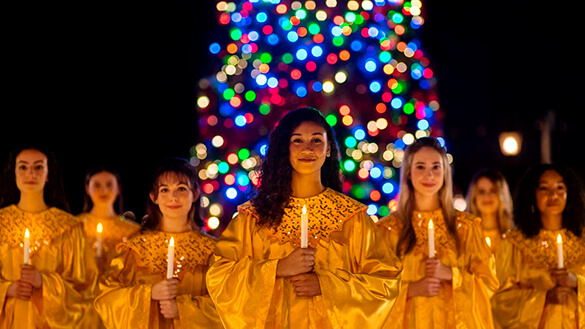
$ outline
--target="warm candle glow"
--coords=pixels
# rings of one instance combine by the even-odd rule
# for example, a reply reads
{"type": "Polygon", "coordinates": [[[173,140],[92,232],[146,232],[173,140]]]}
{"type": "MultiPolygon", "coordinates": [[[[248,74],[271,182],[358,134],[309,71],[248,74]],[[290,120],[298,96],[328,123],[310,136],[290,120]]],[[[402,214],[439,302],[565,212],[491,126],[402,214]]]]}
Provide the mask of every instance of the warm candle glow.
{"type": "Polygon", "coordinates": [[[558,233],[557,236],[557,248],[558,264],[558,268],[560,269],[564,268],[563,248],[563,244],[562,237],[560,233],[558,233]]]}
{"type": "Polygon", "coordinates": [[[301,217],[301,248],[307,248],[308,246],[308,216],[306,206],[307,205],[303,205],[301,217]]]}
{"type": "Polygon", "coordinates": [[[101,234],[103,230],[103,226],[101,222],[97,224],[97,233],[100,233],[101,234]]]}
{"type": "Polygon", "coordinates": [[[29,237],[30,239],[30,233],[28,229],[26,229],[25,232],[24,243],[23,247],[24,251],[24,264],[30,264],[30,255],[29,257],[30,249],[30,242],[29,237]]]}
{"type": "Polygon", "coordinates": [[[429,258],[434,258],[435,256],[435,250],[434,231],[434,225],[432,219],[430,219],[428,225],[428,248],[429,248],[428,252],[429,258]]]}
{"type": "Polygon", "coordinates": [[[491,239],[488,237],[486,237],[485,240],[489,248],[490,247],[491,249],[491,239]]]}
{"type": "Polygon", "coordinates": [[[174,248],[175,246],[173,237],[171,237],[168,247],[167,264],[167,279],[171,279],[173,278],[174,268],[174,248]]]}

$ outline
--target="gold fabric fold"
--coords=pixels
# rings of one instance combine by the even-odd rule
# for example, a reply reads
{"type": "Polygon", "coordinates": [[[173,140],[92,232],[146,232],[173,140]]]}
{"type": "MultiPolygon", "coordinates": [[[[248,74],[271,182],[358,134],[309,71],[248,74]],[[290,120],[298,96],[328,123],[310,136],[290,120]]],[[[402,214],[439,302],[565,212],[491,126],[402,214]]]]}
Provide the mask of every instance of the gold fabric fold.
{"type": "Polygon", "coordinates": [[[323,193],[308,199],[292,198],[279,228],[268,228],[257,224],[257,215],[249,201],[239,207],[239,212],[224,231],[216,246],[215,260],[207,275],[207,287],[226,328],[374,328],[382,328],[386,320],[397,295],[401,265],[396,256],[385,248],[380,248],[380,235],[371,219],[365,212],[366,207],[355,200],[327,188],[323,193]],[[289,278],[276,278],[276,269],[279,260],[285,257],[298,247],[300,239],[300,208],[305,204],[309,209],[309,233],[311,245],[316,248],[315,272],[319,278],[322,295],[313,297],[297,297],[289,278]]]}

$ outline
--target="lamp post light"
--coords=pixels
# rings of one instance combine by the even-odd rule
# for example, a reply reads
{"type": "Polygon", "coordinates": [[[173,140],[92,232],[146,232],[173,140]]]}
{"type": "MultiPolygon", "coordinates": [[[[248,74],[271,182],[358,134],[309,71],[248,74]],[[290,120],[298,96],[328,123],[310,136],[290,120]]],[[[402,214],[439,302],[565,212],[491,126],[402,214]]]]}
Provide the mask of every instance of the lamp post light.
{"type": "Polygon", "coordinates": [[[522,135],[517,132],[502,132],[499,136],[500,149],[503,154],[507,156],[515,156],[520,152],[522,143],[522,135]]]}

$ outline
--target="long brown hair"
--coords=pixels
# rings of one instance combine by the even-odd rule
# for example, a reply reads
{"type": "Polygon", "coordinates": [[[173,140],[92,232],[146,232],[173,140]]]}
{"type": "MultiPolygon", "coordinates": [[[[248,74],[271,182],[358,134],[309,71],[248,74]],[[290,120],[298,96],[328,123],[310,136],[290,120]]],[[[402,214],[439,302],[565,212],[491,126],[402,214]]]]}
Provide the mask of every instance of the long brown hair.
{"type": "Polygon", "coordinates": [[[448,229],[448,231],[455,240],[457,248],[459,250],[459,238],[456,231],[455,223],[457,214],[453,206],[452,175],[450,166],[446,151],[434,137],[423,137],[418,139],[406,149],[403,163],[401,167],[400,182],[397,213],[403,225],[403,229],[398,242],[396,251],[399,256],[407,254],[414,246],[416,242],[416,238],[412,222],[412,216],[414,211],[415,205],[414,187],[411,181],[411,174],[414,155],[423,148],[428,147],[438,152],[441,156],[444,173],[444,178],[442,186],[438,193],[439,202],[442,210],[444,219],[448,229]]]}
{"type": "Polygon", "coordinates": [[[475,173],[470,182],[467,193],[466,198],[469,212],[477,216],[481,215],[476,205],[476,199],[478,192],[477,183],[482,178],[486,178],[495,186],[500,203],[497,213],[498,228],[501,234],[502,233],[515,228],[513,220],[513,204],[509,186],[505,177],[498,169],[492,168],[483,168],[475,173]]]}

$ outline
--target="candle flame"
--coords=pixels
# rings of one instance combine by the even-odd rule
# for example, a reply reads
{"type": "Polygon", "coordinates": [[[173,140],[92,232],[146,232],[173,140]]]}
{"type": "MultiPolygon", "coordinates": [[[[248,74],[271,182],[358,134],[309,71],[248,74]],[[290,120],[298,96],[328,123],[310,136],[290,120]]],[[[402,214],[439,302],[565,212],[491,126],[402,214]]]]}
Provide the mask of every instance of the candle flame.
{"type": "Polygon", "coordinates": [[[174,246],[174,239],[172,236],[169,243],[169,246],[174,246]]]}
{"type": "Polygon", "coordinates": [[[25,238],[29,238],[30,236],[29,230],[27,228],[25,231],[25,238]]]}
{"type": "Polygon", "coordinates": [[[562,237],[560,233],[558,233],[557,237],[556,241],[557,239],[557,244],[561,244],[562,242],[562,237]]]}
{"type": "Polygon", "coordinates": [[[303,205],[302,212],[304,214],[306,214],[306,205],[303,205]]]}
{"type": "Polygon", "coordinates": [[[428,225],[428,229],[434,229],[434,225],[432,219],[430,219],[428,225]]]}
{"type": "Polygon", "coordinates": [[[489,248],[490,247],[491,249],[491,239],[488,237],[486,237],[485,240],[489,248]]]}
{"type": "Polygon", "coordinates": [[[97,233],[102,233],[103,229],[103,226],[101,222],[97,224],[97,233]]]}

